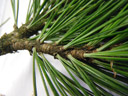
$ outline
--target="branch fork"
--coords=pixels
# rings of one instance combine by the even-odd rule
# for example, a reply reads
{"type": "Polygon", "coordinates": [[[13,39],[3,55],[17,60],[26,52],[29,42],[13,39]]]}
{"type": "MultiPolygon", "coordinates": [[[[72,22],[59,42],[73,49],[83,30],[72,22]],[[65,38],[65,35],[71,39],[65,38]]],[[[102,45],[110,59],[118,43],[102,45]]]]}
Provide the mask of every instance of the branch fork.
{"type": "Polygon", "coordinates": [[[4,34],[0,39],[0,55],[4,55],[8,53],[12,53],[17,51],[18,50],[27,50],[31,52],[32,52],[33,47],[35,47],[38,53],[39,52],[40,52],[48,54],[55,56],[57,54],[58,54],[66,58],[67,58],[67,55],[70,54],[74,57],[80,59],[84,59],[84,55],[85,51],[82,49],[71,48],[69,49],[64,50],[63,47],[64,46],[60,46],[52,44],[44,43],[40,43],[39,41],[35,40],[28,40],[27,38],[35,34],[37,34],[38,31],[42,28],[43,28],[44,24],[42,23],[41,25],[37,24],[34,28],[27,29],[26,24],[23,25],[19,28],[15,28],[12,32],[8,34],[4,34]]]}

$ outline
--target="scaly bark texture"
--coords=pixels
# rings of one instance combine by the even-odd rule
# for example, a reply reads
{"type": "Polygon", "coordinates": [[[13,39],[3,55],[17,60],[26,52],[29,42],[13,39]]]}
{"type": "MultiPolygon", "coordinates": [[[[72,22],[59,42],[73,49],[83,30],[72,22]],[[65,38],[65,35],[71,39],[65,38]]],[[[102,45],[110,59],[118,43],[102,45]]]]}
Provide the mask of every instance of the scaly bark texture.
{"type": "Polygon", "coordinates": [[[82,49],[72,48],[65,50],[64,51],[63,46],[59,46],[51,44],[43,43],[38,42],[40,41],[32,40],[28,40],[27,38],[33,35],[38,33],[39,30],[43,28],[44,24],[43,23],[44,21],[42,20],[41,22],[36,25],[36,26],[29,29],[27,29],[26,24],[23,25],[19,28],[14,28],[16,29],[9,34],[4,34],[0,39],[0,55],[4,55],[4,54],[16,52],[18,50],[27,50],[31,52],[34,46],[36,48],[37,52],[40,52],[48,54],[55,56],[57,54],[59,54],[65,58],[66,58],[68,54],[70,54],[74,57],[80,59],[84,59],[83,55],[85,52],[86,51],[82,49]]]}

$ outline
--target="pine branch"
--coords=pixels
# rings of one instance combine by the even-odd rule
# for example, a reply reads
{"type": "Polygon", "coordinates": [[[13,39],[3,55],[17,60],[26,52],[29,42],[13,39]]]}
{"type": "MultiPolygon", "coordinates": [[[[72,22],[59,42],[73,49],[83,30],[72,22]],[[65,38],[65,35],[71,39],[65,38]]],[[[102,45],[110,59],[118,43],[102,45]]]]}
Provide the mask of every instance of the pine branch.
{"type": "MultiPolygon", "coordinates": [[[[20,38],[22,37],[18,35],[20,34],[21,35],[20,31],[18,32],[13,31],[13,32],[9,34],[5,34],[0,40],[1,44],[0,42],[0,55],[4,55],[4,54],[16,52],[18,50],[27,50],[31,52],[32,52],[33,47],[35,47],[38,53],[39,52],[40,52],[48,54],[55,56],[56,54],[60,54],[61,56],[66,58],[67,55],[70,54],[74,57],[80,59],[84,59],[84,56],[83,56],[85,52],[85,50],[81,49],[73,48],[65,50],[64,51],[63,46],[59,46],[51,44],[43,43],[42,44],[38,41],[34,40],[29,40],[25,38],[20,38]]],[[[22,33],[26,32],[30,32],[28,31],[26,31],[26,30],[22,33]]]]}
{"type": "MultiPolygon", "coordinates": [[[[14,30],[9,34],[4,34],[0,39],[0,55],[4,55],[8,53],[13,53],[19,50],[27,50],[31,52],[31,54],[33,50],[33,72],[34,92],[35,96],[36,96],[36,89],[35,66],[35,61],[37,62],[42,78],[46,78],[47,81],[55,96],[59,96],[58,92],[63,96],[68,96],[67,93],[73,96],[84,96],[93,95],[97,96],[101,95],[108,96],[112,96],[112,94],[105,89],[107,89],[120,95],[126,96],[128,93],[127,81],[128,77],[128,70],[127,66],[128,58],[128,23],[128,1],[126,0],[54,0],[45,0],[41,5],[39,0],[33,0],[32,5],[30,0],[30,6],[28,7],[28,11],[26,19],[27,23],[18,28],[17,25],[18,20],[16,14],[17,13],[14,9],[14,17],[15,21],[14,30]],[[50,54],[59,60],[63,65],[66,69],[73,80],[67,77],[62,73],[52,66],[52,64],[44,57],[42,53],[50,54]],[[86,84],[87,84],[91,91],[88,90],[75,79],[74,74],[80,79],[86,84]],[[50,41],[53,43],[43,43],[46,41],[50,41]],[[31,38],[34,34],[36,36],[31,38]],[[83,59],[87,58],[86,61],[83,59]]],[[[12,0],[12,8],[15,9],[15,0],[12,0]]],[[[48,95],[47,86],[46,91],[48,95]]]]}

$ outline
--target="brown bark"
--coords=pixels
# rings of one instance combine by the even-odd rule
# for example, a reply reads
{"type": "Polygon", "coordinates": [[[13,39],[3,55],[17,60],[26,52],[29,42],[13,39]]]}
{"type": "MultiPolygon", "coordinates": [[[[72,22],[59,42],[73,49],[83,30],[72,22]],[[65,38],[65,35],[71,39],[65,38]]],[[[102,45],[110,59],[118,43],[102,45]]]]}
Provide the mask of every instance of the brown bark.
{"type": "Polygon", "coordinates": [[[27,50],[31,52],[32,52],[33,47],[35,47],[37,52],[40,52],[48,54],[55,56],[57,55],[55,54],[58,54],[66,58],[68,54],[70,54],[74,57],[80,59],[84,59],[83,54],[84,54],[84,50],[76,49],[75,48],[73,49],[63,50],[63,46],[57,46],[52,44],[48,44],[44,43],[42,44],[38,41],[34,40],[20,39],[16,39],[14,40],[13,38],[13,40],[5,42],[5,43],[1,49],[2,49],[1,52],[0,56],[1,55],[5,55],[4,54],[16,52],[18,50],[27,50]]]}
{"type": "Polygon", "coordinates": [[[82,49],[71,48],[66,50],[63,49],[63,46],[61,46],[50,44],[42,43],[42,45],[39,41],[33,40],[28,40],[27,38],[33,35],[33,34],[37,34],[38,30],[42,29],[44,25],[42,20],[42,22],[41,22],[34,27],[33,27],[29,29],[27,29],[25,24],[20,27],[21,28],[16,28],[14,31],[9,34],[4,34],[0,39],[0,55],[4,55],[4,54],[16,52],[18,50],[25,50],[32,51],[33,47],[35,47],[38,53],[39,52],[40,52],[48,54],[55,56],[56,54],[60,54],[62,56],[66,58],[68,54],[70,54],[76,58],[80,59],[84,59],[83,55],[85,51],[82,49]]]}

